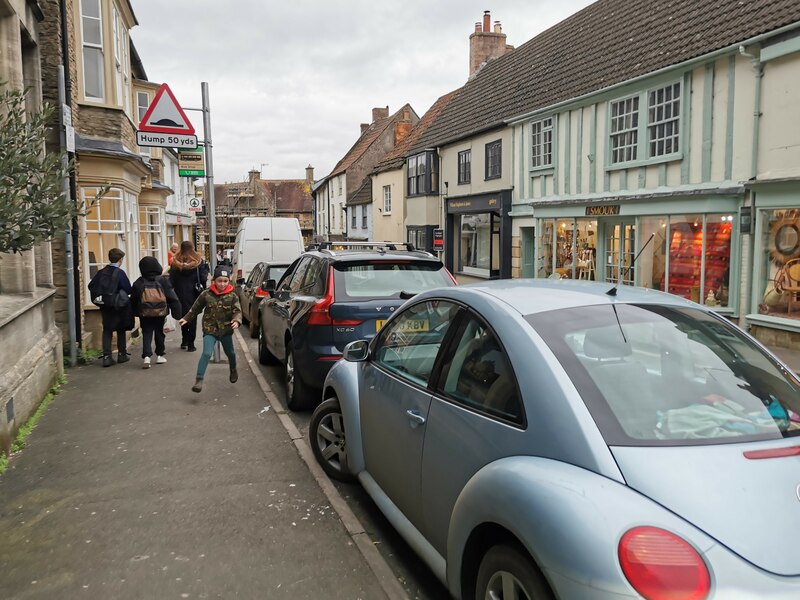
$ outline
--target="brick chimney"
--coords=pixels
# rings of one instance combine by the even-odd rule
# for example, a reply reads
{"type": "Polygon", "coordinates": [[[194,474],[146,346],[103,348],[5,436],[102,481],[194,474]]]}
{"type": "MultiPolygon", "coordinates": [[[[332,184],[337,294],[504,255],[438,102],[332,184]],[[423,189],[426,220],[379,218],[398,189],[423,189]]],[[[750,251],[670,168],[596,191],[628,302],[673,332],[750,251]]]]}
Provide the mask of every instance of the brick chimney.
{"type": "Polygon", "coordinates": [[[310,183],[313,183],[314,179],[314,170],[313,166],[309,164],[306,168],[306,181],[310,183]]]}
{"type": "Polygon", "coordinates": [[[363,135],[367,130],[370,126],[370,124],[368,123],[361,123],[360,126],[361,135],[363,135]]]}
{"type": "Polygon", "coordinates": [[[491,18],[490,11],[484,11],[483,22],[475,22],[475,30],[470,36],[470,68],[469,77],[472,78],[483,64],[512,50],[513,46],[506,44],[506,36],[502,31],[501,23],[495,20],[494,31],[491,27],[491,18]]]}
{"type": "Polygon", "coordinates": [[[372,109],[372,121],[373,123],[378,120],[382,118],[387,118],[389,115],[389,107],[387,106],[382,108],[378,107],[372,109]]]}
{"type": "Polygon", "coordinates": [[[248,183],[252,183],[256,180],[260,180],[261,178],[261,173],[259,170],[253,169],[248,172],[248,183]]]}

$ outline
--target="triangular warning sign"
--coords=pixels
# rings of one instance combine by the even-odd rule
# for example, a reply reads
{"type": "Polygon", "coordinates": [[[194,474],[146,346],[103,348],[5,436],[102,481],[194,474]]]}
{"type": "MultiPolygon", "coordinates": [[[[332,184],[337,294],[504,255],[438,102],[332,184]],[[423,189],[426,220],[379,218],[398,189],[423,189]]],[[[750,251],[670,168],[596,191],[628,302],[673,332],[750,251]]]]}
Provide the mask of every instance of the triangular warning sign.
{"type": "Polygon", "coordinates": [[[158,90],[152,102],[145,113],[139,126],[140,131],[156,133],[193,135],[195,131],[168,85],[164,82],[158,90]]]}

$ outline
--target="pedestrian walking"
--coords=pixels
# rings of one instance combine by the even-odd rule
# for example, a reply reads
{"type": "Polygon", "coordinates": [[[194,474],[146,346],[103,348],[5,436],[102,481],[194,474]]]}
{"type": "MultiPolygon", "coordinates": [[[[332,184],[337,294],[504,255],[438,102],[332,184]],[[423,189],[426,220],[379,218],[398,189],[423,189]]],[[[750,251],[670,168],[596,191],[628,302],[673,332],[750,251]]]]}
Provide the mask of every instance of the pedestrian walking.
{"type": "Polygon", "coordinates": [[[168,253],[168,266],[169,268],[172,264],[174,257],[178,254],[179,250],[179,246],[177,243],[173,243],[170,248],[170,250],[168,253]]]}
{"type": "Polygon", "coordinates": [[[230,371],[229,381],[234,384],[238,379],[236,364],[236,357],[233,342],[233,332],[241,325],[242,314],[238,296],[230,282],[231,271],[226,266],[217,266],[211,286],[200,295],[191,308],[180,321],[181,326],[193,321],[203,312],[203,351],[198,364],[195,384],[191,387],[194,392],[201,392],[206,370],[216,343],[220,342],[229,361],[230,371]]]}
{"type": "MultiPolygon", "coordinates": [[[[191,241],[183,241],[180,250],[174,258],[170,267],[170,281],[180,301],[182,314],[186,314],[205,289],[209,271],[209,266],[195,250],[191,241]]],[[[182,335],[181,348],[191,352],[196,350],[195,344],[196,334],[196,322],[192,321],[181,327],[182,335]]]]}
{"type": "Polygon", "coordinates": [[[142,367],[146,369],[151,367],[152,348],[153,340],[155,341],[156,364],[163,364],[167,362],[165,356],[165,321],[167,316],[171,311],[173,318],[180,318],[181,312],[181,304],[168,278],[162,276],[162,267],[155,257],[149,256],[140,259],[139,266],[141,275],[132,285],[131,303],[134,314],[139,317],[140,326],[142,331],[142,367]]]}
{"type": "Polygon", "coordinates": [[[120,248],[111,248],[108,253],[109,264],[95,274],[88,285],[91,301],[99,307],[102,319],[102,367],[109,367],[116,363],[112,354],[113,334],[117,334],[117,363],[123,363],[128,361],[130,357],[127,351],[127,332],[133,329],[135,325],[129,296],[132,290],[130,281],[121,266],[125,253],[120,248]]]}

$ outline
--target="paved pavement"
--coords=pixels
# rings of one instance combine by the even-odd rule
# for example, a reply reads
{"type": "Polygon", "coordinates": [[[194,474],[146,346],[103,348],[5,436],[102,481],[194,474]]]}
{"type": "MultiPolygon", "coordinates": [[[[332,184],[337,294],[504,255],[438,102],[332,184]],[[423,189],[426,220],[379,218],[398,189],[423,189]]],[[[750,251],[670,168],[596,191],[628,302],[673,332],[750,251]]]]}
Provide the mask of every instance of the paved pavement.
{"type": "Polygon", "coordinates": [[[198,354],[179,350],[177,339],[168,340],[168,363],[141,370],[140,346],[133,346],[133,361],[105,369],[96,364],[69,370],[69,383],[47,410],[24,450],[0,479],[0,594],[4,598],[275,598],[386,599],[383,588],[272,410],[262,413],[267,403],[240,350],[239,383],[229,384],[227,365],[210,364],[203,393],[190,392],[198,354]]]}

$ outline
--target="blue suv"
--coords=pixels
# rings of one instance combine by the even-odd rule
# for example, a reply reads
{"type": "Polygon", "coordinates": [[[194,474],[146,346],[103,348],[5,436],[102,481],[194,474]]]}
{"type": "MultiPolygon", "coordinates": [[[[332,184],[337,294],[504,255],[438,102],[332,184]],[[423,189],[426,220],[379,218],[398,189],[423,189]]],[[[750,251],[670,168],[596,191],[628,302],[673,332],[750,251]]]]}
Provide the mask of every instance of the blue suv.
{"type": "Polygon", "coordinates": [[[266,365],[281,362],[286,366],[287,403],[291,410],[311,409],[319,403],[319,391],[331,366],[341,358],[344,347],[350,341],[372,338],[395,310],[416,294],[433,288],[456,285],[456,281],[439,260],[427,252],[416,250],[409,244],[377,243],[331,243],[321,243],[297,259],[288,269],[279,282],[267,282],[266,287],[271,296],[259,306],[259,362],[266,365]]]}

